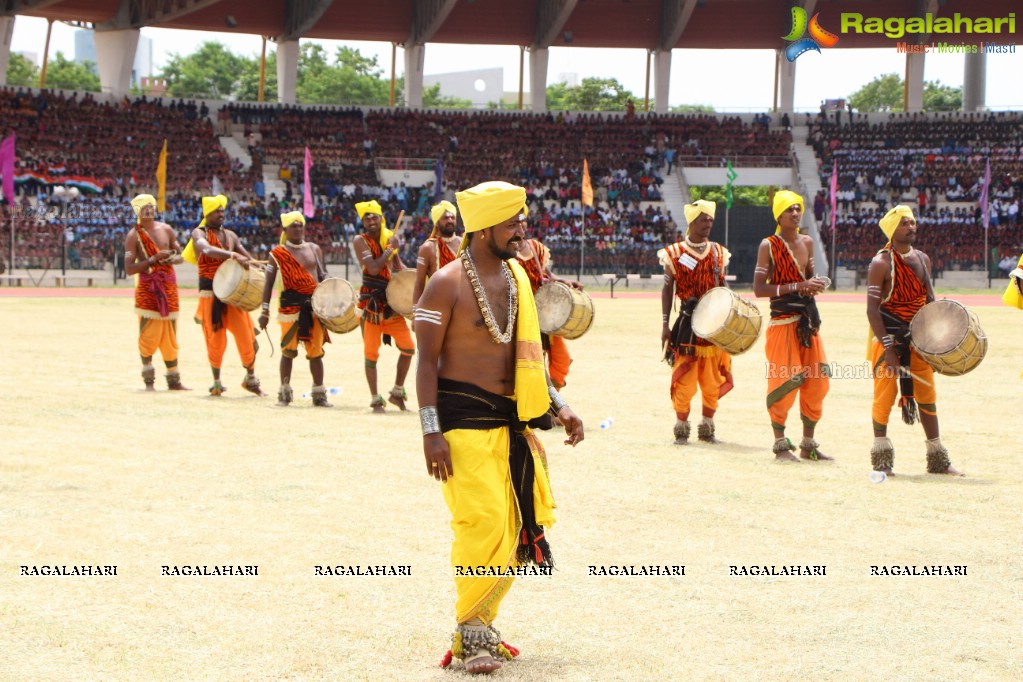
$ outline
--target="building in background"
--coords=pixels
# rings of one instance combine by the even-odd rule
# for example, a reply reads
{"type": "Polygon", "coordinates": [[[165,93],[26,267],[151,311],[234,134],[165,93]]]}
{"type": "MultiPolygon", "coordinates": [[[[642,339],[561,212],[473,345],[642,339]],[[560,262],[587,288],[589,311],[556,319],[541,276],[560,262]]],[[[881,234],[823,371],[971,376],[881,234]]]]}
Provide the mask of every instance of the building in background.
{"type": "Polygon", "coordinates": [[[454,97],[472,102],[472,107],[482,109],[487,108],[490,103],[497,103],[504,100],[504,85],[503,68],[490,68],[430,75],[424,75],[423,81],[424,89],[431,87],[436,84],[440,84],[440,92],[442,96],[454,97]]]}

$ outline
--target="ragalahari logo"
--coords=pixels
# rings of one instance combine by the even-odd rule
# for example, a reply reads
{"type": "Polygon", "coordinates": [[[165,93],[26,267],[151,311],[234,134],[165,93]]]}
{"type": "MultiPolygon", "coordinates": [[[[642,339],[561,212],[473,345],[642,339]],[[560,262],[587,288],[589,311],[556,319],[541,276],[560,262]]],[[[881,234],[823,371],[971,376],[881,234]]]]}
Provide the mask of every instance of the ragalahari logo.
{"type": "Polygon", "coordinates": [[[816,51],[820,53],[820,47],[828,48],[833,47],[839,40],[838,36],[822,28],[818,22],[819,13],[815,13],[808,25],[806,9],[798,6],[791,8],[792,18],[791,32],[783,39],[792,43],[786,47],[785,53],[789,62],[794,62],[799,56],[808,51],[816,51]],[[809,37],[802,37],[809,28],[809,37]]]}

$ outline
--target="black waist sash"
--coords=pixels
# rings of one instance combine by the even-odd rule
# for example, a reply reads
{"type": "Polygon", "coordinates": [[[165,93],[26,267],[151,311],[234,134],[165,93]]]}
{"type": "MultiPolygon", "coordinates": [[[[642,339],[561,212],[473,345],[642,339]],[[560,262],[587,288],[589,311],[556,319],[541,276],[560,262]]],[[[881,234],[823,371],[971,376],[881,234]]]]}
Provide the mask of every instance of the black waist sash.
{"type": "Polygon", "coordinates": [[[281,291],[280,300],[280,307],[299,307],[298,330],[298,341],[306,341],[312,338],[313,313],[311,305],[311,295],[303,294],[293,289],[285,289],[281,291]]]}
{"type": "Polygon", "coordinates": [[[680,313],[671,329],[665,353],[665,361],[669,364],[673,365],[678,355],[692,355],[695,351],[695,337],[692,327],[692,314],[699,301],[698,297],[693,296],[685,300],[680,307],[680,313]]]}
{"type": "Polygon", "coordinates": [[[532,453],[524,434],[525,427],[541,424],[542,417],[524,424],[518,418],[515,400],[492,393],[472,384],[440,378],[438,382],[438,411],[442,432],[457,429],[487,430],[505,427],[510,427],[510,445],[509,460],[512,482],[522,519],[522,530],[517,551],[517,558],[520,563],[529,563],[550,568],[554,564],[550,548],[544,536],[544,529],[536,523],[533,496],[533,485],[535,474],[532,453]]]}
{"type": "Polygon", "coordinates": [[[887,333],[891,335],[894,341],[893,348],[898,355],[900,368],[899,373],[900,404],[904,423],[911,425],[915,423],[917,416],[917,409],[912,378],[910,371],[910,325],[890,313],[884,306],[880,306],[880,313],[887,333]]]}
{"type": "MultiPolygon", "coordinates": [[[[214,331],[218,331],[223,328],[223,314],[226,304],[214,295],[211,316],[212,327],[214,331]]],[[[199,291],[213,291],[213,279],[199,277],[199,291]]]]}
{"type": "Polygon", "coordinates": [[[797,323],[797,335],[801,345],[807,348],[812,348],[812,337],[818,334],[821,324],[821,320],[815,298],[801,295],[797,293],[791,293],[770,299],[771,318],[774,319],[790,315],[794,313],[799,315],[801,319],[797,323]]]}

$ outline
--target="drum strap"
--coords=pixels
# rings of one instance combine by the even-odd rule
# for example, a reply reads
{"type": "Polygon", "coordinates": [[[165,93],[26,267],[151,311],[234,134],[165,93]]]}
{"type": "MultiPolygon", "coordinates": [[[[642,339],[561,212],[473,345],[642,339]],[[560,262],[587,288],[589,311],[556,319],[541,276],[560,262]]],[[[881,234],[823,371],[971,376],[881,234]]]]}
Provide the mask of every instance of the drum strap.
{"type": "Polygon", "coordinates": [[[281,292],[280,299],[280,305],[282,308],[287,307],[299,307],[298,330],[298,341],[309,341],[312,337],[313,315],[311,303],[311,295],[303,294],[293,289],[285,289],[281,292]]]}
{"type": "Polygon", "coordinates": [[[880,306],[880,311],[885,330],[891,335],[894,341],[894,347],[898,355],[900,364],[899,373],[900,406],[904,423],[913,425],[917,418],[917,405],[915,400],[913,382],[910,370],[910,358],[911,354],[910,337],[910,326],[906,323],[886,310],[884,306],[880,306]]]}

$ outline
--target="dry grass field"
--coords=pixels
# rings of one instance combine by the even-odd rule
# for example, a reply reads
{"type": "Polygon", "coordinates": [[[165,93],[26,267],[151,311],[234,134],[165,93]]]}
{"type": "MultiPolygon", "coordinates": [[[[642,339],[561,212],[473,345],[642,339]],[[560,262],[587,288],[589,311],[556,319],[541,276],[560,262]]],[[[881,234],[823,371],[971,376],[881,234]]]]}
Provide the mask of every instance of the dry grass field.
{"type": "MultiPolygon", "coordinates": [[[[225,359],[226,396],[213,399],[200,329],[189,320],[196,299],[184,298],[180,335],[183,380],[194,392],[170,393],[143,393],[136,347],[137,324],[129,298],[13,298],[0,298],[0,547],[0,680],[466,680],[465,673],[435,667],[451,640],[454,594],[448,562],[451,532],[438,486],[424,471],[417,413],[370,414],[358,334],[336,335],[326,355],[327,385],[344,388],[330,410],[312,409],[307,398],[284,410],[244,392],[233,340],[225,359]],[[411,577],[331,577],[314,575],[314,565],[411,565],[411,577]],[[257,577],[161,576],[162,565],[259,565],[257,577]],[[117,565],[116,577],[20,576],[22,565],[117,565]]],[[[597,298],[595,326],[570,346],[575,359],[565,396],[587,424],[586,442],[571,450],[552,432],[545,436],[560,521],[548,533],[558,565],[553,577],[521,578],[505,601],[497,626],[524,653],[495,676],[508,680],[1019,680],[1023,674],[1023,577],[1020,542],[1023,466],[1018,455],[1023,313],[1001,307],[974,307],[990,339],[990,351],[979,369],[961,378],[939,377],[939,409],[944,441],[966,479],[926,475],[922,429],[892,422],[898,476],[876,485],[869,478],[871,382],[866,379],[834,379],[817,438],[836,463],[774,464],[766,409],[763,340],[735,362],[736,389],[723,400],[716,420],[722,445],[673,446],[668,366],[658,362],[659,302],[651,298],[597,298]],[[826,576],[731,577],[731,565],[825,565],[826,576]],[[871,565],[967,565],[967,576],[870,576],[871,565]],[[591,576],[590,565],[685,565],[685,576],[591,576]]],[[[824,341],[831,362],[864,366],[864,305],[823,301],[824,341]]],[[[256,367],[267,391],[276,395],[278,351],[271,359],[264,336],[256,367]]],[[[391,386],[396,351],[384,347],[381,388],[391,386]]],[[[293,382],[299,395],[309,389],[308,367],[298,359],[293,382]]],[[[798,413],[792,411],[789,435],[798,436],[798,413]]]]}

